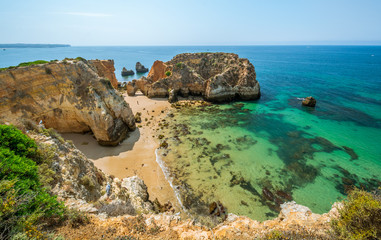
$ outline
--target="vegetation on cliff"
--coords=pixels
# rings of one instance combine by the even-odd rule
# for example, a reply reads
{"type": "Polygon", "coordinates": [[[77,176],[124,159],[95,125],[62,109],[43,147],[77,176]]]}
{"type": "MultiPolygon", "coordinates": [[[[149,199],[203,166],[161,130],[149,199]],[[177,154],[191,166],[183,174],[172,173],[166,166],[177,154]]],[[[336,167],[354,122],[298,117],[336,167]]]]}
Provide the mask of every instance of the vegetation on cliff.
{"type": "Polygon", "coordinates": [[[339,218],[332,221],[332,227],[338,239],[381,239],[381,201],[380,188],[374,192],[370,193],[363,190],[355,189],[349,193],[347,200],[343,201],[343,207],[339,211],[340,215],[339,218]]]}
{"type": "Polygon", "coordinates": [[[23,67],[28,66],[41,64],[48,63],[48,61],[42,60],[38,60],[30,62],[25,62],[18,64],[20,65],[15,66],[11,66],[4,68],[0,68],[0,72],[1,71],[9,69],[12,69],[18,67],[23,67]]]}
{"type": "Polygon", "coordinates": [[[41,224],[45,220],[53,216],[62,216],[64,211],[64,206],[53,196],[43,186],[40,180],[39,169],[37,162],[41,162],[41,158],[38,152],[36,143],[13,126],[0,125],[0,222],[0,239],[7,239],[20,232],[24,232],[28,237],[42,237],[41,233],[37,230],[37,224],[41,224]]]}

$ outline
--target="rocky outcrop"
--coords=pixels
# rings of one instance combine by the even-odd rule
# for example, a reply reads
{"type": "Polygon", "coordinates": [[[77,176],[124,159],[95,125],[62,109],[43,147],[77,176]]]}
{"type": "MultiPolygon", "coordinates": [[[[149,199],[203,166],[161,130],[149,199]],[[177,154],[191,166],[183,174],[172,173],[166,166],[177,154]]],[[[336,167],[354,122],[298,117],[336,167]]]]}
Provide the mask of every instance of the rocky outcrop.
{"type": "Polygon", "coordinates": [[[37,126],[30,122],[26,124],[30,137],[36,141],[39,151],[44,159],[44,163],[40,167],[44,172],[45,180],[50,178],[49,183],[52,193],[58,196],[59,199],[64,200],[70,199],[86,201],[93,201],[98,200],[101,196],[106,183],[106,175],[100,170],[95,167],[94,163],[90,160],[70,142],[66,141],[53,130],[46,129],[42,126],[37,126]]]}
{"type": "Polygon", "coordinates": [[[148,72],[148,68],[145,68],[144,65],[143,65],[139,62],[137,62],[136,65],[136,71],[139,73],[144,73],[148,72]]]}
{"type": "Polygon", "coordinates": [[[45,181],[49,185],[50,191],[71,208],[76,208],[85,212],[110,216],[131,215],[138,213],[148,213],[153,209],[152,204],[148,198],[147,188],[143,181],[136,176],[131,177],[120,180],[103,173],[102,171],[95,167],[94,163],[90,160],[70,142],[65,140],[56,132],[52,129],[47,129],[40,125],[37,126],[31,122],[27,121],[24,125],[24,131],[28,132],[30,137],[36,141],[40,153],[44,159],[44,163],[39,167],[43,172],[45,181]],[[110,197],[106,193],[106,185],[108,181],[112,187],[110,197]]]}
{"type": "Polygon", "coordinates": [[[314,107],[316,106],[316,99],[311,96],[307,97],[302,101],[302,104],[303,106],[314,107]]]}
{"type": "MultiPolygon", "coordinates": [[[[174,90],[174,94],[186,97],[190,95],[197,96],[203,96],[205,100],[216,102],[230,101],[235,99],[248,100],[258,99],[260,96],[260,86],[256,79],[255,67],[247,59],[239,58],[237,54],[227,53],[186,53],[175,56],[172,60],[165,63],[158,61],[155,62],[147,78],[143,78],[130,84],[140,90],[149,97],[168,97],[171,90],[174,90]]],[[[172,96],[171,99],[176,99],[176,96],[172,96]]]]}
{"type": "Polygon", "coordinates": [[[134,75],[134,74],[133,70],[127,70],[124,66],[121,73],[122,76],[129,76],[134,75]]]}
{"type": "Polygon", "coordinates": [[[168,66],[163,62],[158,60],[154,62],[148,74],[147,78],[151,79],[151,81],[155,82],[162,78],[164,78],[166,77],[165,73],[168,66]]]}
{"type": "Polygon", "coordinates": [[[0,121],[16,124],[25,119],[30,119],[36,122],[42,121],[47,128],[53,128],[60,132],[83,132],[92,131],[98,142],[103,145],[116,145],[125,138],[128,132],[135,129],[134,117],[131,109],[122,96],[113,88],[109,79],[100,76],[100,71],[105,77],[106,71],[100,70],[112,61],[88,61],[66,60],[62,61],[7,70],[0,72],[0,121]]]}
{"type": "Polygon", "coordinates": [[[88,60],[88,63],[95,67],[95,69],[98,75],[109,80],[114,88],[117,88],[118,82],[115,75],[114,60],[88,60]]]}

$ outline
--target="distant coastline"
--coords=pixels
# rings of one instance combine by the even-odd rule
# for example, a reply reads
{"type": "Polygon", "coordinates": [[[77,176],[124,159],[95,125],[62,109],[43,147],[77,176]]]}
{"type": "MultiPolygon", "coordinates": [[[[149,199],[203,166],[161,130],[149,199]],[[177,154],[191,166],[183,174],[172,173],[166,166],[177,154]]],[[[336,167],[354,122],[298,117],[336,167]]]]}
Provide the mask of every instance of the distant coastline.
{"type": "Polygon", "coordinates": [[[48,48],[65,47],[71,47],[71,45],[67,44],[29,44],[17,43],[15,44],[0,44],[0,48],[48,48]]]}

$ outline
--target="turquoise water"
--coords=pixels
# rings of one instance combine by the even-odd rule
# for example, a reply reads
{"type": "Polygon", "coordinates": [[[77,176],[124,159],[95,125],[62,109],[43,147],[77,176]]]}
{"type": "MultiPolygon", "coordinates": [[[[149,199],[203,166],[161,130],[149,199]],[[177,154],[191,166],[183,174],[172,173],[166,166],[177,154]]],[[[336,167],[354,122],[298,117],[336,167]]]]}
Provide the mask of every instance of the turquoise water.
{"type": "Polygon", "coordinates": [[[320,213],[328,211],[332,203],[345,196],[345,192],[353,185],[370,190],[380,186],[381,176],[381,73],[381,47],[373,46],[281,46],[223,47],[201,46],[199,47],[79,47],[48,49],[9,49],[0,52],[0,67],[15,65],[20,62],[41,59],[47,60],[81,56],[86,58],[111,59],[115,60],[117,78],[121,81],[127,81],[133,78],[122,78],[119,74],[123,66],[134,68],[135,62],[139,61],[148,67],[157,59],[165,61],[182,52],[199,52],[214,51],[233,52],[247,58],[254,64],[261,87],[262,97],[258,101],[199,107],[183,108],[174,112],[176,121],[172,121],[163,130],[169,144],[168,151],[163,159],[173,174],[174,184],[178,185],[184,205],[192,212],[205,212],[209,203],[219,200],[227,207],[228,211],[262,220],[277,216],[280,202],[293,198],[297,203],[310,207],[314,212],[320,213]],[[315,109],[302,107],[298,98],[313,95],[318,101],[315,109]]]}

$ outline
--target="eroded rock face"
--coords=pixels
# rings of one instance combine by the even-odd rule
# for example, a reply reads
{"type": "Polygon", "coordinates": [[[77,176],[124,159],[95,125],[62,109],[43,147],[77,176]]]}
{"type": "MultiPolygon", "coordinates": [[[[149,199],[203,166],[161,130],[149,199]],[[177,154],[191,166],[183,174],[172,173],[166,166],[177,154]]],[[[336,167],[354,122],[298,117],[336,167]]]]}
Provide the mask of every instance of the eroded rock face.
{"type": "MultiPolygon", "coordinates": [[[[74,61],[58,62],[6,70],[0,72],[0,121],[17,124],[25,119],[30,119],[36,122],[42,121],[46,128],[53,128],[60,132],[81,132],[92,131],[100,144],[105,145],[116,145],[125,138],[128,132],[135,129],[134,117],[131,109],[120,94],[115,91],[109,80],[100,76],[100,69],[113,62],[91,61],[74,61]]],[[[106,70],[101,72],[106,77],[106,70]]]]}
{"type": "Polygon", "coordinates": [[[106,175],[100,170],[95,167],[94,163],[90,160],[71,143],[64,141],[62,138],[40,126],[38,132],[44,132],[40,134],[30,131],[29,137],[35,140],[41,152],[48,163],[47,167],[53,171],[52,180],[50,183],[52,193],[58,196],[61,200],[72,199],[87,201],[95,201],[101,197],[101,190],[105,188],[106,182],[106,175]]]}
{"type": "Polygon", "coordinates": [[[249,100],[258,99],[260,96],[260,86],[256,79],[255,67],[247,59],[239,58],[237,54],[227,53],[186,53],[175,56],[172,60],[165,63],[158,61],[155,62],[147,78],[142,78],[134,83],[143,93],[149,97],[168,97],[170,89],[175,91],[179,96],[188,97],[189,95],[198,96],[203,96],[206,100],[214,102],[224,102],[236,99],[249,100]]]}
{"type": "Polygon", "coordinates": [[[89,63],[96,68],[96,71],[100,77],[103,77],[108,79],[111,83],[114,88],[117,88],[118,86],[118,82],[115,75],[114,61],[112,60],[88,60],[88,64],[89,63]]]}

